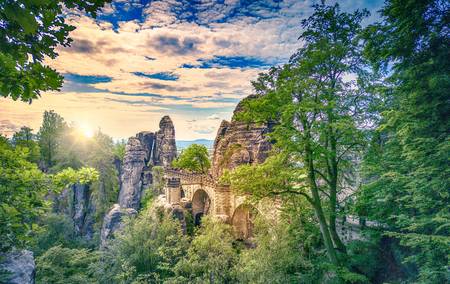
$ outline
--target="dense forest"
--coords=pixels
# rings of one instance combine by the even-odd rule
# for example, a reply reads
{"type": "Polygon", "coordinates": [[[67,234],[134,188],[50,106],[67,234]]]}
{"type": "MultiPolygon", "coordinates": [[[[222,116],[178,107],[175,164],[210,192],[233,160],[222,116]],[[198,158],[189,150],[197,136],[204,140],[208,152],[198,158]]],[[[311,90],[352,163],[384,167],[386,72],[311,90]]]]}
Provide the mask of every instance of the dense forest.
{"type": "MultiPolygon", "coordinates": [[[[244,164],[223,173],[219,182],[230,186],[235,194],[247,195],[250,203],[269,198],[281,201],[280,215],[275,221],[256,215],[251,240],[237,240],[231,226],[211,216],[204,216],[198,227],[188,215],[185,227],[171,214],[157,206],[157,197],[164,187],[163,168],[153,166],[153,182],[142,199],[136,215],[125,218],[123,228],[104,246],[100,244],[100,232],[105,215],[118,198],[120,187],[120,164],[124,158],[126,141],[116,141],[98,129],[90,138],[53,111],[45,111],[39,130],[23,127],[11,137],[0,136],[0,263],[13,251],[32,250],[36,265],[35,283],[431,283],[450,283],[450,122],[450,5],[446,0],[387,0],[379,13],[379,22],[365,26],[361,25],[369,15],[364,9],[346,13],[337,5],[316,4],[312,15],[302,21],[299,33],[300,48],[294,51],[287,64],[272,67],[253,80],[254,93],[239,104],[243,107],[235,118],[244,123],[269,123],[274,126],[268,137],[273,145],[269,157],[261,164],[244,164]],[[91,219],[80,226],[73,217],[76,187],[84,185],[90,188],[91,219]],[[358,223],[358,238],[343,240],[338,226],[351,219],[358,223]]],[[[27,101],[38,100],[40,91],[59,89],[63,77],[42,63],[44,55],[55,58],[55,46],[71,44],[68,36],[71,29],[60,17],[61,7],[57,2],[64,2],[68,8],[79,8],[95,17],[96,11],[105,2],[49,1],[0,1],[0,94],[7,98],[27,101]],[[30,20],[29,13],[38,14],[45,10],[43,21],[30,20]],[[22,14],[10,12],[16,2],[23,2],[22,14]],[[35,41],[39,34],[46,34],[45,40],[35,41]],[[27,54],[32,54],[35,60],[29,62],[27,54]]],[[[191,172],[206,174],[211,166],[207,148],[194,144],[184,150],[171,166],[191,172]]],[[[10,272],[0,265],[0,283],[9,283],[10,272]]]]}

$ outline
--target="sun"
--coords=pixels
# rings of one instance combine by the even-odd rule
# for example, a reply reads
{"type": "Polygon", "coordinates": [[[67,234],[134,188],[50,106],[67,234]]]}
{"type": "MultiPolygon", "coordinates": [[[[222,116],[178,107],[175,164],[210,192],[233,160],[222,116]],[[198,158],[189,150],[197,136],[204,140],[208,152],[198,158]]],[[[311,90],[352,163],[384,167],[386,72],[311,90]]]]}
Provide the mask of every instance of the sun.
{"type": "Polygon", "coordinates": [[[86,126],[84,126],[80,129],[82,133],[86,138],[92,138],[94,136],[94,132],[91,127],[86,126]]]}

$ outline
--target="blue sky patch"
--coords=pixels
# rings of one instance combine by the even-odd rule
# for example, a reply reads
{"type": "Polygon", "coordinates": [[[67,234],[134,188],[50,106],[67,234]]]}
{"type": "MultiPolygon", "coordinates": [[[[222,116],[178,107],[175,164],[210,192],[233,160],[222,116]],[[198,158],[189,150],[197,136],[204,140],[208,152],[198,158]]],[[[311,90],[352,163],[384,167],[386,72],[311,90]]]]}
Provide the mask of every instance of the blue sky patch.
{"type": "Polygon", "coordinates": [[[233,69],[242,68],[267,68],[272,65],[269,61],[259,58],[255,57],[243,56],[215,56],[211,59],[197,59],[198,64],[183,64],[180,68],[198,68],[202,69],[215,68],[229,68],[233,69]]]}
{"type": "Polygon", "coordinates": [[[230,22],[243,17],[255,18],[253,19],[258,20],[274,17],[281,7],[282,0],[263,0],[239,1],[228,3],[222,0],[202,1],[188,1],[190,0],[168,1],[137,0],[139,1],[112,1],[113,13],[100,13],[97,18],[112,23],[114,31],[118,29],[120,22],[132,21],[143,22],[154,13],[164,13],[175,17],[178,21],[185,22],[192,22],[201,25],[207,26],[212,23],[223,23],[230,22]],[[156,10],[151,9],[151,2],[161,2],[165,4],[161,5],[155,4],[156,10]]]}
{"type": "Polygon", "coordinates": [[[160,80],[169,81],[175,81],[179,79],[179,75],[175,74],[171,72],[167,72],[151,73],[152,74],[141,72],[133,72],[134,75],[138,76],[143,77],[160,80]]]}
{"type": "Polygon", "coordinates": [[[63,75],[66,82],[70,82],[80,84],[90,84],[103,83],[107,83],[112,81],[112,77],[106,76],[94,76],[82,75],[71,73],[67,73],[63,75]]]}

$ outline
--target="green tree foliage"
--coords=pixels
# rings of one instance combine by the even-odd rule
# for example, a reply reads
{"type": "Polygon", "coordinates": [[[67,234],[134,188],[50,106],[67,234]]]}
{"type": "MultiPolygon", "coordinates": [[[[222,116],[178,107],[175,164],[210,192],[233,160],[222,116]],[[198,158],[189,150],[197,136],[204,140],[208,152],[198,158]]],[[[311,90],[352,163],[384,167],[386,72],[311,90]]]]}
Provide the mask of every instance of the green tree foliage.
{"type": "Polygon", "coordinates": [[[123,161],[125,154],[126,140],[120,140],[116,142],[115,141],[113,150],[114,156],[115,158],[121,161],[123,161]]]}
{"type": "Polygon", "coordinates": [[[45,283],[64,284],[68,283],[73,284],[95,283],[94,272],[94,265],[98,260],[98,252],[92,252],[86,249],[75,249],[65,248],[59,245],[49,249],[41,256],[37,257],[36,262],[37,271],[36,278],[37,283],[45,283]]]}
{"type": "Polygon", "coordinates": [[[152,172],[152,183],[150,187],[144,190],[143,196],[142,196],[140,201],[141,205],[141,208],[145,208],[152,205],[152,200],[159,195],[164,193],[164,188],[165,184],[164,179],[164,167],[160,166],[152,166],[151,170],[152,172]]]}
{"type": "Polygon", "coordinates": [[[173,276],[172,268],[185,253],[188,245],[188,241],[187,237],[183,235],[180,223],[169,216],[160,212],[153,207],[149,207],[137,217],[129,220],[123,230],[115,235],[115,239],[111,240],[102,256],[103,262],[99,262],[97,274],[100,283],[153,283],[173,276]]]}
{"type": "MultiPolygon", "coordinates": [[[[101,220],[104,214],[117,199],[119,185],[118,174],[114,164],[117,153],[117,145],[113,142],[112,138],[98,130],[92,138],[86,138],[76,126],[68,126],[60,115],[52,111],[44,113],[43,123],[40,129],[39,136],[39,143],[41,146],[41,156],[46,170],[53,173],[58,173],[55,178],[63,177],[70,178],[70,173],[76,173],[80,170],[86,174],[88,169],[95,170],[97,177],[91,180],[91,190],[96,209],[96,217],[97,221],[101,220]]],[[[72,175],[76,180],[78,179],[72,175]]]]}
{"type": "Polygon", "coordinates": [[[173,161],[172,166],[176,168],[186,169],[193,172],[202,173],[207,173],[211,165],[209,158],[208,151],[206,146],[197,144],[191,144],[190,146],[183,150],[179,157],[173,161]]]}
{"type": "Polygon", "coordinates": [[[41,159],[44,164],[45,168],[50,168],[55,165],[56,159],[56,155],[58,148],[60,145],[60,139],[66,130],[67,126],[63,118],[52,110],[50,111],[45,111],[43,117],[43,121],[38,134],[39,144],[41,152],[41,159]]]}
{"type": "Polygon", "coordinates": [[[368,40],[367,54],[377,68],[388,68],[384,91],[385,103],[380,106],[381,124],[374,135],[370,149],[365,159],[364,171],[367,182],[358,198],[358,213],[385,225],[391,237],[398,238],[403,246],[403,261],[411,266],[416,273],[409,273],[409,281],[417,281],[421,283],[444,283],[449,280],[448,267],[450,248],[450,212],[448,207],[450,203],[449,180],[450,173],[449,160],[450,145],[449,102],[450,78],[450,37],[448,31],[449,5],[444,1],[387,1],[381,11],[382,21],[365,29],[368,40]]]}
{"type": "Polygon", "coordinates": [[[1,242],[1,251],[6,251],[13,247],[23,247],[31,242],[34,232],[41,231],[39,225],[45,226],[39,219],[50,207],[50,201],[44,198],[50,194],[58,193],[63,189],[75,183],[91,183],[97,180],[99,175],[98,171],[92,168],[85,167],[78,170],[74,170],[70,168],[64,170],[54,175],[48,175],[39,170],[36,164],[30,162],[27,156],[31,153],[26,145],[24,135],[30,131],[24,131],[20,135],[16,135],[12,142],[17,146],[11,145],[7,139],[0,139],[0,222],[2,225],[0,230],[1,242]]]}
{"type": "Polygon", "coordinates": [[[230,226],[225,224],[219,220],[207,217],[202,218],[202,225],[195,237],[192,241],[188,250],[187,256],[177,263],[174,269],[177,275],[172,281],[178,283],[233,283],[235,280],[232,270],[238,259],[237,251],[233,246],[234,237],[230,226]]]}
{"type": "Polygon", "coordinates": [[[39,162],[40,156],[40,149],[38,144],[36,141],[36,135],[34,134],[33,133],[31,128],[27,127],[22,127],[18,132],[14,133],[14,134],[12,138],[12,144],[13,144],[15,148],[20,147],[29,152],[28,154],[28,158],[27,158],[30,162],[37,163],[39,162]]]}
{"type": "Polygon", "coordinates": [[[66,188],[77,183],[84,184],[88,184],[97,181],[99,177],[99,174],[97,170],[93,168],[84,167],[78,170],[75,170],[71,168],[68,168],[59,172],[53,176],[53,182],[61,189],[66,188]]]}
{"type": "Polygon", "coordinates": [[[43,62],[46,57],[53,59],[58,55],[54,49],[58,46],[69,46],[71,41],[69,34],[75,27],[67,24],[64,14],[64,9],[79,9],[94,17],[98,10],[109,0],[91,0],[87,1],[81,0],[65,0],[51,1],[47,0],[37,1],[17,1],[8,0],[0,2],[0,20],[1,24],[0,35],[0,95],[4,97],[10,97],[15,100],[19,99],[28,102],[39,97],[41,91],[57,90],[62,86],[63,77],[43,62]]]}
{"type": "Polygon", "coordinates": [[[239,262],[235,267],[236,275],[239,283],[319,283],[323,272],[320,263],[325,257],[321,251],[323,250],[320,238],[320,232],[318,232],[316,222],[313,221],[313,211],[307,203],[299,197],[286,199],[281,218],[275,221],[269,221],[257,216],[255,223],[255,239],[254,237],[255,248],[243,250],[240,255],[239,262]]]}
{"type": "Polygon", "coordinates": [[[50,183],[46,176],[38,169],[36,165],[27,160],[29,152],[21,147],[15,149],[5,140],[0,140],[0,240],[0,251],[6,251],[13,247],[23,247],[30,241],[31,233],[39,215],[43,213],[47,205],[44,200],[44,196],[48,191],[50,187],[50,183]]]}
{"type": "MultiPolygon", "coordinates": [[[[271,160],[267,170],[274,171],[269,178],[281,183],[282,192],[303,195],[311,204],[317,216],[329,259],[336,266],[339,262],[339,251],[345,254],[345,248],[336,231],[336,221],[338,213],[338,205],[337,195],[345,187],[345,174],[351,171],[352,159],[365,143],[363,130],[370,96],[365,92],[366,80],[371,77],[367,70],[367,66],[362,56],[362,46],[358,36],[361,29],[360,21],[367,15],[367,11],[356,11],[352,13],[341,12],[338,4],[331,6],[315,5],[313,15],[301,22],[304,30],[300,37],[304,44],[292,57],[289,63],[280,68],[274,68],[262,75],[253,83],[257,96],[244,102],[244,112],[239,115],[243,120],[276,121],[275,131],[270,135],[276,142],[276,146],[283,154],[282,160],[271,160]],[[286,174],[281,177],[276,177],[279,165],[286,174]],[[283,166],[284,161],[288,166],[283,166]]],[[[279,189],[267,190],[266,195],[279,194],[279,189]]],[[[274,189],[269,183],[268,188],[274,189]]]]}
{"type": "Polygon", "coordinates": [[[152,168],[153,190],[158,193],[162,193],[164,188],[164,168],[160,166],[153,166],[152,168]]]}
{"type": "Polygon", "coordinates": [[[41,225],[34,238],[34,246],[33,251],[35,254],[35,256],[40,256],[52,247],[60,245],[60,246],[65,247],[74,248],[78,246],[77,237],[74,228],[73,220],[67,216],[62,214],[47,213],[47,214],[41,217],[39,221],[41,225]]]}
{"type": "Polygon", "coordinates": [[[116,202],[119,188],[119,182],[117,169],[115,168],[114,161],[115,157],[114,150],[114,143],[111,137],[99,131],[97,131],[92,139],[89,140],[89,150],[84,164],[97,170],[99,174],[97,181],[92,184],[93,192],[96,208],[97,219],[100,220],[112,204],[116,202]]]}

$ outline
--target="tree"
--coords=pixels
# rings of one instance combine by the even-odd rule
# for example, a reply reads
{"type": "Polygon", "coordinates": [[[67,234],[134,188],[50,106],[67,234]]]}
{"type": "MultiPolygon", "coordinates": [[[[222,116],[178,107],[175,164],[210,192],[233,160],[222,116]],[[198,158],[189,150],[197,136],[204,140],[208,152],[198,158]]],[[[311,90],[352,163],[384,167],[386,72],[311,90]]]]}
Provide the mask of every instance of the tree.
{"type": "Polygon", "coordinates": [[[207,148],[203,145],[195,144],[191,144],[190,146],[183,150],[179,157],[173,161],[172,165],[177,168],[186,169],[193,172],[201,173],[205,174],[209,169],[211,165],[209,158],[208,152],[207,148]]]}
{"type": "Polygon", "coordinates": [[[448,208],[450,202],[449,185],[450,170],[449,163],[450,141],[449,137],[450,129],[449,117],[450,102],[448,98],[450,87],[450,60],[448,22],[450,12],[448,3],[439,0],[413,1],[387,1],[381,11],[382,21],[366,28],[366,37],[368,41],[366,53],[376,67],[386,75],[384,95],[385,104],[379,106],[381,117],[380,126],[374,134],[371,145],[364,162],[364,172],[367,182],[358,198],[357,211],[360,215],[384,224],[388,232],[384,233],[399,240],[404,247],[402,260],[411,266],[416,273],[409,273],[408,281],[426,283],[444,283],[448,281],[448,268],[450,237],[450,214],[448,208]]]}
{"type": "Polygon", "coordinates": [[[127,221],[121,231],[115,233],[115,238],[110,241],[106,250],[102,251],[102,258],[97,267],[97,278],[100,283],[158,283],[160,281],[174,276],[173,268],[186,252],[188,244],[188,238],[184,236],[179,222],[171,216],[159,211],[156,207],[149,206],[136,217],[127,221]]]}
{"type": "Polygon", "coordinates": [[[295,198],[283,199],[284,204],[280,218],[275,221],[270,221],[266,220],[259,215],[255,221],[255,226],[254,230],[255,234],[254,241],[255,248],[247,249],[241,251],[238,264],[234,267],[239,283],[322,283],[321,279],[323,267],[318,264],[326,257],[323,253],[323,247],[320,240],[320,232],[318,232],[316,224],[313,220],[313,212],[311,206],[303,199],[299,197],[295,198]]]}
{"type": "Polygon", "coordinates": [[[101,219],[106,212],[111,206],[112,204],[116,202],[119,189],[119,183],[118,174],[114,164],[114,144],[113,139],[99,130],[95,133],[93,138],[89,140],[87,158],[83,161],[87,166],[95,168],[99,173],[99,178],[92,186],[94,197],[96,203],[95,207],[97,208],[96,212],[98,219],[101,219]]]}
{"type": "Polygon", "coordinates": [[[10,97],[14,100],[19,99],[26,102],[30,102],[39,97],[41,91],[57,90],[62,86],[63,77],[43,62],[46,57],[53,59],[58,55],[54,49],[58,46],[69,46],[71,41],[68,34],[76,28],[66,23],[64,9],[76,9],[85,12],[95,18],[97,11],[110,0],[92,0],[86,1],[82,0],[34,1],[27,1],[23,0],[17,1],[7,0],[0,2],[0,20],[1,24],[0,35],[0,95],[4,97],[10,97]]]}
{"type": "Polygon", "coordinates": [[[14,145],[20,144],[22,142],[29,142],[34,140],[35,139],[35,135],[32,133],[32,129],[28,127],[21,127],[21,128],[18,132],[14,133],[12,140],[14,145]]]}
{"type": "Polygon", "coordinates": [[[79,245],[79,241],[77,238],[74,226],[73,220],[69,217],[62,214],[49,213],[40,217],[39,224],[40,222],[41,226],[34,237],[34,242],[33,251],[36,256],[40,256],[52,247],[60,245],[67,248],[74,248],[79,245]]]}
{"type": "Polygon", "coordinates": [[[202,220],[202,226],[192,241],[185,257],[177,263],[174,269],[177,276],[173,281],[179,283],[233,283],[234,278],[232,270],[237,261],[237,252],[233,246],[234,237],[230,226],[218,220],[207,217],[202,220]]]}
{"type": "Polygon", "coordinates": [[[13,135],[12,139],[12,143],[16,148],[19,147],[26,149],[29,151],[28,158],[29,161],[34,163],[38,163],[39,162],[40,154],[40,149],[38,144],[36,141],[36,135],[32,133],[32,129],[28,127],[21,127],[21,129],[13,135]]]}
{"type": "Polygon", "coordinates": [[[56,284],[75,283],[79,284],[86,283],[95,283],[94,272],[94,266],[98,260],[99,253],[93,252],[86,249],[77,249],[65,248],[59,245],[49,249],[42,255],[36,258],[36,266],[37,270],[36,275],[36,279],[38,283],[52,283],[56,284]]]}
{"type": "Polygon", "coordinates": [[[165,186],[164,179],[164,167],[158,166],[153,166],[152,169],[152,179],[153,183],[152,184],[152,188],[154,192],[159,194],[163,193],[164,187],[165,186]]]}
{"type": "Polygon", "coordinates": [[[42,214],[47,206],[44,197],[50,187],[47,177],[38,169],[36,165],[26,160],[28,152],[21,148],[14,149],[8,144],[6,140],[0,140],[0,240],[0,251],[4,252],[14,247],[23,247],[30,242],[32,230],[37,223],[37,217],[42,214]]]}
{"type": "Polygon", "coordinates": [[[67,126],[63,118],[52,110],[48,111],[45,111],[43,117],[43,121],[38,134],[39,140],[39,144],[41,152],[41,158],[47,169],[48,169],[55,165],[56,159],[56,155],[58,148],[60,144],[60,139],[67,128],[67,126]]]}
{"type": "Polygon", "coordinates": [[[242,120],[266,122],[273,121],[277,123],[271,136],[276,142],[275,146],[280,155],[269,160],[263,166],[255,166],[254,172],[247,167],[236,176],[231,175],[231,186],[240,192],[251,193],[258,191],[264,195],[285,194],[301,195],[309,201],[315,212],[330,262],[339,266],[339,252],[345,255],[345,248],[336,231],[336,222],[339,211],[338,194],[350,186],[346,176],[351,171],[354,159],[365,142],[364,131],[370,98],[365,89],[367,80],[370,76],[362,54],[362,46],[359,36],[361,29],[360,21],[368,14],[365,10],[352,13],[341,12],[338,4],[332,6],[314,5],[314,14],[301,22],[304,30],[300,37],[304,44],[291,58],[290,63],[280,68],[272,68],[268,73],[260,75],[257,81],[253,82],[257,97],[244,101],[244,111],[237,118],[242,120]],[[258,176],[264,181],[266,171],[273,184],[267,183],[260,190],[236,181],[243,177],[243,171],[258,176]],[[276,189],[275,184],[280,187],[276,189]]]}
{"type": "Polygon", "coordinates": [[[125,139],[121,139],[123,140],[116,141],[114,144],[113,151],[115,158],[121,161],[123,161],[125,154],[125,148],[127,143],[125,139]]]}

